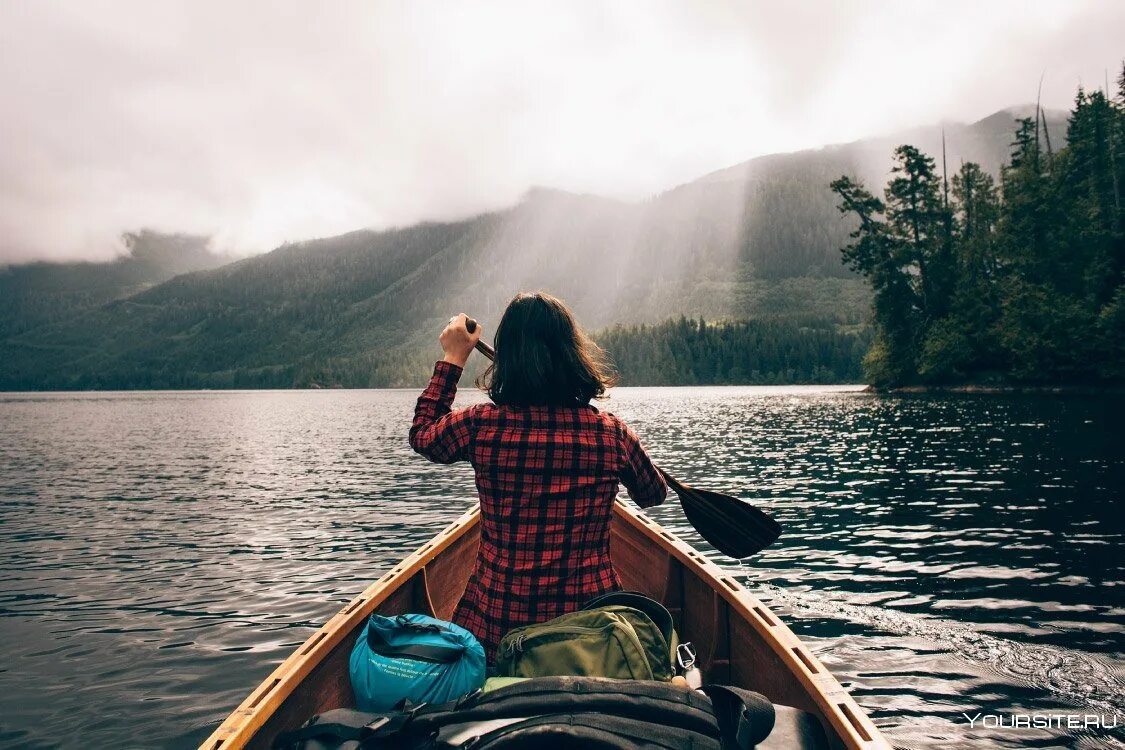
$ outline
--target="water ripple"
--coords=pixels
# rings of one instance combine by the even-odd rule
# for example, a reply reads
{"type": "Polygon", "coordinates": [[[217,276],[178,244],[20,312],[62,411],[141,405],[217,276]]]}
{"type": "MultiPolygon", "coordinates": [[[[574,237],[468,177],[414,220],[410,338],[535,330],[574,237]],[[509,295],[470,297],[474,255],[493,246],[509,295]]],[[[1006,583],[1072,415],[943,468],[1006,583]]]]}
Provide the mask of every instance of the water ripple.
{"type": "MultiPolygon", "coordinates": [[[[0,402],[0,606],[0,747],[194,746],[253,686],[343,603],[475,501],[468,467],[433,467],[411,453],[405,441],[414,391],[2,394],[0,402]]],[[[618,390],[608,406],[638,429],[659,463],[685,481],[742,495],[777,516],[787,530],[781,541],[744,565],[722,562],[770,600],[900,747],[1125,747],[1120,736],[1089,731],[969,729],[962,712],[1125,712],[1121,659],[1125,648],[1125,572],[1119,550],[1125,531],[1121,494],[1125,473],[1118,437],[1125,410],[1120,402],[1077,398],[875,397],[839,388],[671,388],[618,390]]],[[[673,503],[651,513],[703,549],[708,549],[673,503]]]]}

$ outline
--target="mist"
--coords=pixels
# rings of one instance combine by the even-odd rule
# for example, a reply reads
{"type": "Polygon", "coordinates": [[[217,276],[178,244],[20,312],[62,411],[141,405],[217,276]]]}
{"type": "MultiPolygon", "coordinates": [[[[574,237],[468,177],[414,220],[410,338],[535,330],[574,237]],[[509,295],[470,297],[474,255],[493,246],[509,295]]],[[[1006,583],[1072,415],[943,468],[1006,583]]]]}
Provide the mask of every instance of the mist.
{"type": "Polygon", "coordinates": [[[1035,100],[1041,79],[1044,107],[1066,109],[1079,85],[1098,88],[1119,66],[1125,5],[1105,2],[883,3],[487,3],[359,3],[75,2],[0,4],[0,144],[0,261],[105,259],[124,252],[121,233],[142,228],[211,236],[214,250],[242,255],[263,252],[287,241],[464,216],[512,205],[534,185],[636,201],[757,155],[802,149],[951,120],[972,122],[1003,107],[1035,100]]]}

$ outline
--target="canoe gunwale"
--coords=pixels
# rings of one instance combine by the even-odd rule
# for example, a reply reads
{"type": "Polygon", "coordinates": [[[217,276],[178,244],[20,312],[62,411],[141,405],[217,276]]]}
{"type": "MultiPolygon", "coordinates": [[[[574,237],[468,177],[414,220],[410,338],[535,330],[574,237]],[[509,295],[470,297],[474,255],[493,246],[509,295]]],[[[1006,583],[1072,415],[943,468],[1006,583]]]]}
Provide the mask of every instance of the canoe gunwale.
{"type": "Polygon", "coordinates": [[[817,705],[821,713],[848,748],[867,750],[891,750],[891,746],[865,712],[825,666],[772,610],[718,565],[648,516],[618,501],[615,507],[615,515],[671,552],[674,558],[691,573],[712,584],[712,588],[744,621],[748,622],[801,683],[817,705]]]}
{"type": "Polygon", "coordinates": [[[200,750],[226,750],[243,747],[294,690],[332,651],[346,637],[393,593],[416,575],[425,573],[425,566],[479,523],[479,508],[475,507],[466,512],[361,592],[327,621],[277,667],[227,718],[200,746],[200,750]]]}
{"type": "MultiPolygon", "coordinates": [[[[618,500],[614,507],[614,517],[667,552],[684,570],[707,584],[737,617],[750,624],[762,641],[766,643],[815,704],[820,713],[849,750],[891,750],[891,746],[861,708],[822,663],[771,610],[718,565],[642,512],[618,500]]],[[[363,620],[415,576],[422,575],[425,590],[426,566],[479,524],[479,508],[474,506],[357,595],[295,650],[236,708],[200,746],[200,750],[231,750],[244,747],[295,690],[363,620]]]]}

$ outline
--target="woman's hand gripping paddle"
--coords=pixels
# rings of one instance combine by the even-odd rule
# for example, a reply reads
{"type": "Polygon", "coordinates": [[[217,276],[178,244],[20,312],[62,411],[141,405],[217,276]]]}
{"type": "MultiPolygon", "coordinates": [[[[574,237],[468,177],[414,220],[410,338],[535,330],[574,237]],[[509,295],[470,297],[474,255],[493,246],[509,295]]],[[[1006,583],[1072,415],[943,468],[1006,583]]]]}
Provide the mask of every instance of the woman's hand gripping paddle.
{"type": "MultiPolygon", "coordinates": [[[[725,555],[736,558],[750,557],[774,542],[781,534],[781,527],[775,520],[764,512],[734,497],[711,491],[694,488],[680,482],[658,467],[663,478],[679,497],[686,518],[705,540],[725,555]]],[[[495,358],[495,350],[481,339],[474,347],[491,361],[495,358]]],[[[470,334],[476,330],[477,322],[470,318],[465,325],[470,334]]]]}

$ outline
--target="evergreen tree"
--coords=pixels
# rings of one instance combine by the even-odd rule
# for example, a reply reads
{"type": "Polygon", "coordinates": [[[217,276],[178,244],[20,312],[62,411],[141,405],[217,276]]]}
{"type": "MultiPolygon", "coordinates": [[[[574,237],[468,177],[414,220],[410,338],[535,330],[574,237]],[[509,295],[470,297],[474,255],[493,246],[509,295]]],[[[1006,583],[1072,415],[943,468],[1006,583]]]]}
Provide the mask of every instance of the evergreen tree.
{"type": "Polygon", "coordinates": [[[1042,147],[1040,117],[1017,119],[1009,163],[1001,169],[1000,189],[978,164],[968,163],[953,177],[951,194],[934,173],[934,161],[911,146],[899,146],[883,202],[846,177],[832,183],[841,211],[858,220],[851,243],[842,249],[844,261],[868,279],[874,291],[875,339],[865,361],[868,377],[877,385],[993,379],[1039,382],[1119,380],[1125,375],[1125,236],[1121,194],[1125,176],[1125,157],[1119,144],[1125,141],[1125,68],[1116,95],[1079,90],[1069,120],[1065,146],[1056,153],[1042,147]]]}
{"type": "Polygon", "coordinates": [[[892,177],[885,191],[887,227],[892,240],[899,246],[905,268],[910,271],[916,287],[923,317],[927,320],[939,317],[947,310],[952,287],[951,257],[946,208],[941,199],[940,184],[934,169],[934,160],[909,144],[895,149],[892,177]]]}
{"type": "Polygon", "coordinates": [[[873,309],[877,336],[864,361],[865,371],[872,382],[878,385],[890,385],[908,381],[916,370],[916,342],[921,322],[922,304],[912,277],[913,260],[905,242],[893,235],[887,221],[881,217],[887,210],[885,204],[862,186],[845,176],[831,183],[831,188],[841,198],[840,209],[842,213],[853,213],[858,219],[858,225],[850,236],[854,241],[842,250],[846,265],[870,279],[874,293],[873,309]]]}

